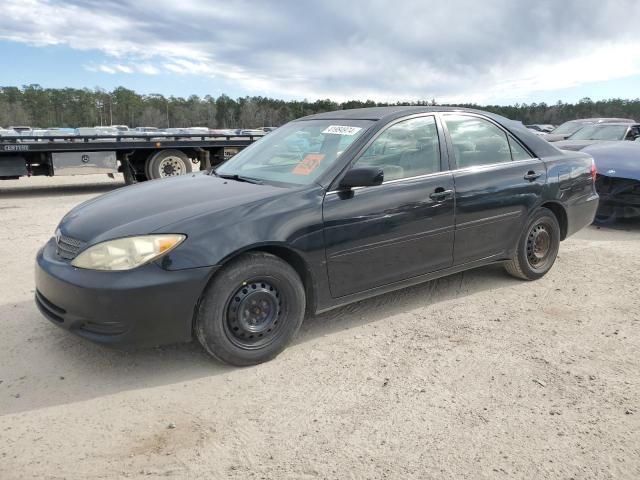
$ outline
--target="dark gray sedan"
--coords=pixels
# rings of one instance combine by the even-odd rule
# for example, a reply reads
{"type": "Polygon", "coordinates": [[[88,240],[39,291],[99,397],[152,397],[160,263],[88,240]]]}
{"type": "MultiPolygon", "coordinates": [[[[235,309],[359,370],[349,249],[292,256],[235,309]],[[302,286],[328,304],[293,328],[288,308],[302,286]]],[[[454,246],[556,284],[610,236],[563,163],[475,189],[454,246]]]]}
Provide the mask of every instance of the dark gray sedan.
{"type": "Polygon", "coordinates": [[[597,118],[585,118],[567,121],[556,128],[544,137],[548,142],[555,142],[565,140],[578,131],[586,126],[604,123],[635,123],[636,120],[620,118],[607,118],[599,117],[597,118]]]}
{"type": "Polygon", "coordinates": [[[566,140],[556,142],[555,146],[561,149],[566,150],[579,151],[590,145],[603,142],[620,141],[634,141],[640,137],[640,124],[624,123],[601,123],[584,127],[572,135],[566,140]]]}
{"type": "Polygon", "coordinates": [[[35,301],[44,315],[54,324],[93,341],[109,344],[157,345],[197,338],[210,355],[234,365],[249,365],[269,360],[282,351],[295,335],[306,314],[320,312],[389,291],[492,263],[503,263],[510,274],[524,280],[538,280],[553,267],[561,241],[592,222],[598,201],[594,185],[596,171],[591,156],[578,152],[564,153],[527,130],[521,123],[480,111],[439,107],[390,107],[330,112],[303,118],[282,126],[211,171],[146,182],[124,188],[89,201],[73,209],[61,221],[55,234],[37,254],[35,301]]]}

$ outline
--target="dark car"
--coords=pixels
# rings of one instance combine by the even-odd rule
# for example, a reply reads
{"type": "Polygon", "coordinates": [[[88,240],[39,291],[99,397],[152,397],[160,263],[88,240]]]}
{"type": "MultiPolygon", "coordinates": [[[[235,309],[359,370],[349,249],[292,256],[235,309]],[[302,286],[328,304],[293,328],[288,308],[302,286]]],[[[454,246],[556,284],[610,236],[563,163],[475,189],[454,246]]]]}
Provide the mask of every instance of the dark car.
{"type": "Polygon", "coordinates": [[[572,135],[566,140],[556,142],[555,146],[561,149],[566,150],[579,151],[590,145],[602,142],[613,141],[634,141],[640,137],[640,124],[628,123],[601,123],[599,124],[589,125],[582,128],[572,135]]]}
{"type": "Polygon", "coordinates": [[[52,323],[104,344],[163,344],[197,338],[210,354],[233,365],[248,365],[271,359],[284,349],[302,323],[305,312],[316,313],[399,288],[490,263],[505,262],[508,273],[529,281],[542,277],[554,264],[560,241],[592,222],[598,203],[592,157],[579,152],[563,153],[525,128],[521,123],[479,111],[438,107],[391,107],[337,111],[306,117],[278,128],[211,172],[147,182],[118,190],[77,206],[61,220],[55,236],[37,254],[36,303],[52,323]]]}
{"type": "Polygon", "coordinates": [[[608,118],[599,117],[595,118],[587,118],[568,121],[560,125],[543,138],[549,142],[554,142],[564,140],[571,136],[579,130],[586,126],[603,123],[636,123],[635,120],[620,118],[608,118]]]}
{"type": "Polygon", "coordinates": [[[640,141],[632,142],[611,142],[601,143],[587,147],[583,151],[588,153],[594,158],[597,168],[596,188],[600,196],[599,207],[596,216],[596,223],[605,224],[610,224],[621,218],[640,218],[640,141]]]}

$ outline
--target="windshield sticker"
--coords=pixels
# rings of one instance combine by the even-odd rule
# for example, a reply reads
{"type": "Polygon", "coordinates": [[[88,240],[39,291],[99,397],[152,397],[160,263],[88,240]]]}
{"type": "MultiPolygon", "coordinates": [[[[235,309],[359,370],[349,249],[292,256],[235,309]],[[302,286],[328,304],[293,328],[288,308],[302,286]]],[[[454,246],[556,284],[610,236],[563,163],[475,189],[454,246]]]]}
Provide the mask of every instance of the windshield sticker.
{"type": "Polygon", "coordinates": [[[345,126],[335,125],[331,125],[324,130],[321,134],[334,134],[341,135],[352,136],[358,133],[362,129],[361,127],[345,126]]]}
{"type": "Polygon", "coordinates": [[[320,164],[325,157],[325,154],[307,154],[301,162],[295,166],[295,167],[292,171],[293,174],[298,175],[302,175],[306,176],[311,174],[320,164]]]}

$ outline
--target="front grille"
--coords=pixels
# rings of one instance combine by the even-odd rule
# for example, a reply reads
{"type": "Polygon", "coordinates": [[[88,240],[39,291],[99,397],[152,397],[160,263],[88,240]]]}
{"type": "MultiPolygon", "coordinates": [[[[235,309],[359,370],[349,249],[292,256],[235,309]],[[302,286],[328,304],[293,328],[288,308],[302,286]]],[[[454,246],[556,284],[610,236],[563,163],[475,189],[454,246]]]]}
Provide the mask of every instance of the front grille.
{"type": "Polygon", "coordinates": [[[73,260],[78,254],[84,246],[85,242],[63,235],[59,235],[56,240],[57,254],[62,258],[66,260],[73,260]]]}
{"type": "Polygon", "coordinates": [[[596,189],[598,193],[602,198],[635,204],[640,203],[640,182],[636,180],[624,178],[610,177],[603,175],[597,175],[596,184],[596,189]]]}

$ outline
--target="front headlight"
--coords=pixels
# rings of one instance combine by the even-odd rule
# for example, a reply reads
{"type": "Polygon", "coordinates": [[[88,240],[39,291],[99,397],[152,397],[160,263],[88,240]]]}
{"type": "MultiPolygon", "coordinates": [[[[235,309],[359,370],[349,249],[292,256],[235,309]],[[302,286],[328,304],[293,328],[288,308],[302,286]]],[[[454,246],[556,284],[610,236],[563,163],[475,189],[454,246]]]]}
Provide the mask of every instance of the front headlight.
{"type": "Polygon", "coordinates": [[[86,269],[118,271],[133,269],[158,258],[167,253],[180,244],[187,236],[180,234],[157,234],[122,238],[103,242],[92,246],[79,254],[71,263],[75,267],[86,269]]]}

